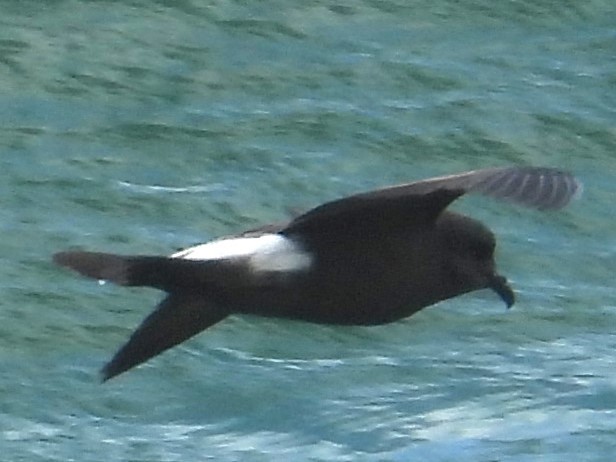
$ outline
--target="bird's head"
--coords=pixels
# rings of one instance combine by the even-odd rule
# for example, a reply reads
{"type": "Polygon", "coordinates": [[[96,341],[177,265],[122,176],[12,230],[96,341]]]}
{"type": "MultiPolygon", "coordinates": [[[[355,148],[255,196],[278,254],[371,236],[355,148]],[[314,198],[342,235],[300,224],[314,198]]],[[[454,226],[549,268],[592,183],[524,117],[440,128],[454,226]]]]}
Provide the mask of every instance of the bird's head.
{"type": "Polygon", "coordinates": [[[509,308],[515,303],[515,296],[505,277],[497,273],[494,258],[496,243],[494,235],[487,227],[480,222],[465,216],[445,211],[437,221],[437,232],[443,249],[446,249],[447,255],[444,261],[447,266],[446,270],[455,290],[460,294],[486,288],[494,290],[509,308]]]}

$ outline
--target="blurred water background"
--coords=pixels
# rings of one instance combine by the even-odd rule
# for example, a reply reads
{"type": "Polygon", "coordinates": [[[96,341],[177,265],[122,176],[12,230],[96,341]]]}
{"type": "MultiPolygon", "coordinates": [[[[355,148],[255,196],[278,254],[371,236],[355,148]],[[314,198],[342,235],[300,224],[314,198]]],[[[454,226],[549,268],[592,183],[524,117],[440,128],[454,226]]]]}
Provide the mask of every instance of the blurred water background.
{"type": "Polygon", "coordinates": [[[612,0],[488,0],[238,1],[1,1],[0,12],[0,459],[8,461],[258,461],[281,460],[392,461],[612,461],[616,450],[616,317],[614,213],[616,150],[616,9],[612,0]],[[476,293],[443,303],[399,323],[373,328],[338,328],[278,320],[234,317],[180,347],[103,386],[96,372],[161,297],[156,291],[100,286],[51,266],[51,253],[71,246],[127,253],[162,253],[288,216],[288,211],[377,186],[475,168],[511,164],[555,166],[575,171],[585,184],[585,196],[562,212],[544,214],[480,198],[465,198],[454,206],[485,221],[499,237],[498,263],[517,290],[518,304],[508,312],[491,292],[476,293]]]}

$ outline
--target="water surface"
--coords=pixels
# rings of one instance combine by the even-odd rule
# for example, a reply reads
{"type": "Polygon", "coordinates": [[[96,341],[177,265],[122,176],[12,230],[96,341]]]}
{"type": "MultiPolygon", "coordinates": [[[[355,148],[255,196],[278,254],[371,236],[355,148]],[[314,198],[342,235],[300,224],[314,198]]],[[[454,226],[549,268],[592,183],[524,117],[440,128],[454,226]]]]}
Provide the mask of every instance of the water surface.
{"type": "Polygon", "coordinates": [[[609,461],[616,451],[616,293],[613,287],[616,252],[613,211],[616,140],[616,16],[611,2],[489,1],[238,2],[47,1],[0,2],[0,294],[0,447],[5,460],[57,461],[318,460],[609,461]],[[467,198],[454,206],[485,221],[499,235],[498,267],[514,284],[519,302],[508,312],[491,292],[471,294],[439,305],[402,322],[375,328],[337,328],[284,321],[234,317],[181,346],[102,386],[96,372],[161,297],[156,291],[100,286],[52,267],[49,255],[68,246],[129,253],[161,253],[286,217],[290,211],[381,185],[474,168],[508,164],[555,166],[575,171],[585,183],[585,196],[563,212],[543,214],[478,198],[467,198]]]}

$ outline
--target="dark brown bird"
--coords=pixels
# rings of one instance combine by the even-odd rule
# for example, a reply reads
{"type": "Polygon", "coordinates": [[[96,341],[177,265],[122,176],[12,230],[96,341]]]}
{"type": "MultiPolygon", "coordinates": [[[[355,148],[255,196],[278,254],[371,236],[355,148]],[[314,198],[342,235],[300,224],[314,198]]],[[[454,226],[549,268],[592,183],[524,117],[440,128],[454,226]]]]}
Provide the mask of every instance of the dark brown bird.
{"type": "Polygon", "coordinates": [[[91,278],[109,281],[126,286],[150,286],[166,292],[166,297],[135,331],[128,341],[102,370],[103,380],[107,380],[184,341],[232,314],[247,314],[303,320],[316,323],[346,325],[374,325],[392,322],[409,316],[427,306],[472,291],[489,288],[495,291],[509,307],[514,303],[514,295],[505,278],[497,274],[494,261],[495,239],[493,233],[480,222],[466,216],[445,210],[452,201],[469,192],[505,199],[542,210],[554,210],[565,206],[581,189],[581,184],[569,173],[547,168],[511,167],[478,170],[390,187],[347,197],[323,204],[283,224],[271,225],[189,248],[169,256],[128,256],[82,251],[68,251],[54,254],[54,262],[91,278]]]}

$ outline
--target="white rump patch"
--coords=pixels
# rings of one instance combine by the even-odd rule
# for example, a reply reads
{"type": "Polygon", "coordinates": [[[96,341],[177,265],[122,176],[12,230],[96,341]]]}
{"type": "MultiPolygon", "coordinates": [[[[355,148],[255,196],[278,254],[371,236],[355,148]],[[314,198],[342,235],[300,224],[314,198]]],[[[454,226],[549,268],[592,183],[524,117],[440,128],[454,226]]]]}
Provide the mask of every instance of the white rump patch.
{"type": "Polygon", "coordinates": [[[302,249],[300,245],[289,238],[278,234],[266,234],[258,237],[247,237],[223,239],[214,241],[188,248],[172,254],[170,258],[178,258],[197,261],[245,259],[252,270],[258,272],[282,272],[306,270],[310,265],[312,260],[310,255],[302,249]]]}

